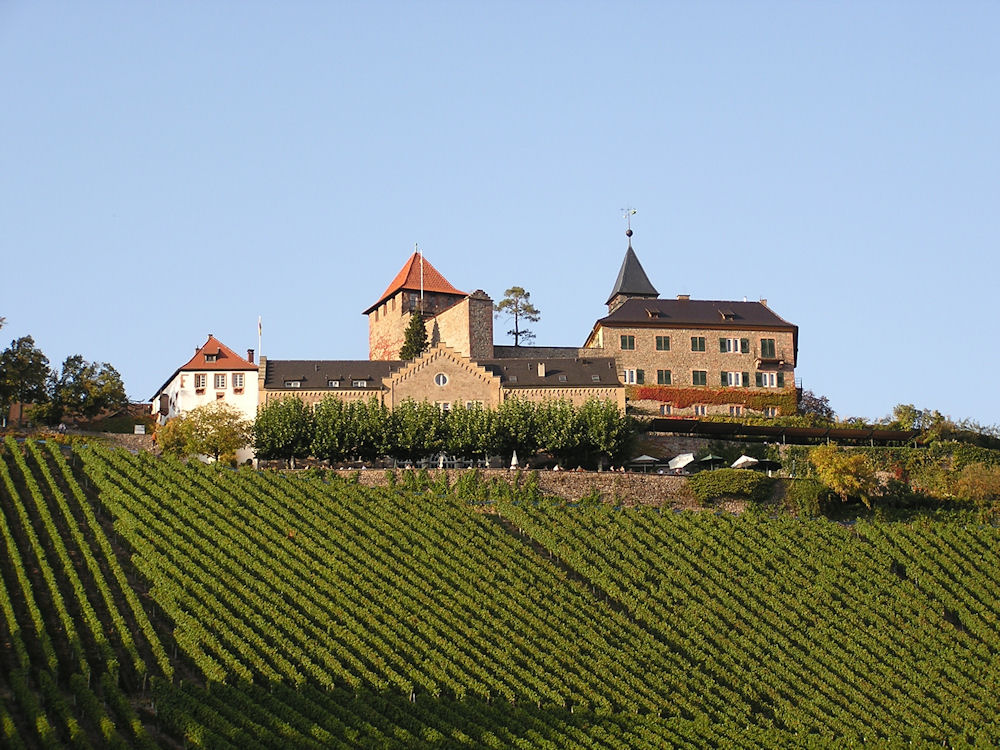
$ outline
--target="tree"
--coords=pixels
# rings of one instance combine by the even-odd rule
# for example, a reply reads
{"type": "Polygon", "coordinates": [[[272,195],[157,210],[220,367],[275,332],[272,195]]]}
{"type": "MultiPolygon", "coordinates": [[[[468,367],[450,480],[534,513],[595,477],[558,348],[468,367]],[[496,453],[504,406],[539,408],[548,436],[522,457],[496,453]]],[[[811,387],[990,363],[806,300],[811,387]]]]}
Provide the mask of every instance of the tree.
{"type": "Polygon", "coordinates": [[[799,413],[804,416],[813,416],[824,421],[834,421],[836,414],[830,405],[827,397],[818,395],[809,390],[803,390],[799,402],[799,413]]]}
{"type": "Polygon", "coordinates": [[[964,467],[956,479],[954,490],[956,495],[962,498],[974,501],[983,517],[987,519],[998,514],[1000,510],[1000,466],[974,463],[964,467]]]}
{"type": "Polygon", "coordinates": [[[613,462],[623,461],[634,437],[634,427],[631,418],[621,412],[614,402],[607,400],[590,399],[579,408],[580,418],[583,425],[587,442],[591,450],[597,453],[601,457],[606,456],[613,462]]]}
{"type": "Polygon", "coordinates": [[[870,509],[872,500],[879,486],[874,467],[866,455],[859,452],[850,452],[835,445],[823,445],[813,448],[810,452],[809,457],[816,470],[819,480],[829,488],[845,502],[851,498],[858,498],[870,509]]]}
{"type": "Polygon", "coordinates": [[[882,423],[896,429],[928,431],[939,427],[948,420],[936,410],[920,409],[911,404],[897,404],[893,409],[892,415],[883,419],[882,423]]]}
{"type": "Polygon", "coordinates": [[[444,419],[440,410],[435,404],[425,401],[416,401],[408,399],[401,403],[391,412],[393,444],[388,448],[392,455],[398,458],[413,461],[417,461],[434,454],[443,449],[444,419]]]}
{"type": "Polygon", "coordinates": [[[186,413],[173,418],[157,431],[157,441],[163,451],[181,456],[202,455],[212,456],[217,462],[222,457],[235,457],[235,452],[249,444],[251,436],[251,423],[243,418],[242,412],[234,406],[220,401],[195,408],[186,413]]]}
{"type": "Polygon", "coordinates": [[[65,414],[75,417],[92,418],[107,409],[123,408],[128,402],[121,376],[110,363],[89,363],[78,354],[65,358],[60,374],[52,373],[48,381],[49,405],[44,411],[44,421],[53,424],[61,421],[65,414]]]}
{"type": "Polygon", "coordinates": [[[268,459],[275,458],[286,459],[291,463],[294,458],[304,458],[310,456],[315,430],[314,416],[310,408],[300,399],[293,396],[272,401],[260,409],[252,428],[253,445],[258,457],[268,459]]]}
{"type": "Polygon", "coordinates": [[[10,346],[0,354],[0,405],[3,416],[7,414],[12,403],[20,403],[18,420],[19,424],[23,421],[23,403],[41,403],[47,401],[49,397],[47,385],[51,374],[47,357],[36,347],[32,336],[25,336],[11,342],[10,346]]]}
{"type": "Polygon", "coordinates": [[[422,312],[418,309],[412,312],[410,320],[404,333],[404,342],[399,355],[401,360],[413,360],[420,356],[428,347],[428,338],[425,319],[422,312]]]}
{"type": "Polygon", "coordinates": [[[530,293],[517,285],[504,291],[505,297],[495,307],[496,316],[506,315],[513,320],[513,328],[506,333],[514,338],[514,346],[518,347],[523,339],[527,344],[535,338],[534,333],[522,326],[523,321],[536,322],[540,319],[540,312],[530,301],[530,293]]]}

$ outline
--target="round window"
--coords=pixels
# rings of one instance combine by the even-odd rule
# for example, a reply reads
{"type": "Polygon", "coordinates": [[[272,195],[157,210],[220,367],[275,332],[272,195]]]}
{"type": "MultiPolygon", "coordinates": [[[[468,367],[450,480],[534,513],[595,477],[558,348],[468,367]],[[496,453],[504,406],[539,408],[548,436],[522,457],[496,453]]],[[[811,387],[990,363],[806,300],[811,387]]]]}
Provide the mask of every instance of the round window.
{"type": "Polygon", "coordinates": [[[443,373],[439,373],[435,375],[434,381],[437,386],[445,386],[448,382],[448,377],[443,373]]]}

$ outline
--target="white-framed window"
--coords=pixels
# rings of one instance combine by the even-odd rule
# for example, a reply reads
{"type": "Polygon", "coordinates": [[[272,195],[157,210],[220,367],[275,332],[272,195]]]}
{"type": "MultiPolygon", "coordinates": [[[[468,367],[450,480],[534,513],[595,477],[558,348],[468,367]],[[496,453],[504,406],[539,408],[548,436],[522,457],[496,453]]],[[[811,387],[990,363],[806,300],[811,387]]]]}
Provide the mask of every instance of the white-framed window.
{"type": "Polygon", "coordinates": [[[194,385],[195,389],[202,389],[206,388],[207,382],[207,374],[203,373],[196,373],[194,376],[194,385]]]}
{"type": "Polygon", "coordinates": [[[760,387],[767,387],[772,388],[777,387],[777,373],[773,372],[759,372],[757,375],[758,381],[757,385],[760,387]]]}
{"type": "Polygon", "coordinates": [[[367,380],[352,380],[352,388],[367,388],[367,380]]]}
{"type": "Polygon", "coordinates": [[[660,404],[660,414],[663,416],[670,416],[672,413],[672,404],[660,404]]]}
{"type": "Polygon", "coordinates": [[[214,389],[226,389],[226,384],[227,379],[225,373],[216,373],[214,376],[214,389]]]}
{"type": "Polygon", "coordinates": [[[707,416],[707,406],[703,404],[695,404],[693,407],[695,417],[696,416],[707,416]]]}
{"type": "Polygon", "coordinates": [[[232,380],[233,378],[233,385],[234,389],[242,389],[244,386],[244,373],[233,373],[232,380]]]}
{"type": "Polygon", "coordinates": [[[592,382],[601,382],[601,380],[600,375],[596,374],[592,376],[592,382]]]}
{"type": "Polygon", "coordinates": [[[473,408],[480,408],[484,406],[483,402],[479,400],[473,400],[471,401],[466,401],[465,406],[470,409],[473,408]]]}
{"type": "Polygon", "coordinates": [[[624,369],[623,378],[625,384],[644,384],[644,370],[640,369],[624,369]]]}
{"type": "Polygon", "coordinates": [[[207,353],[203,356],[205,356],[205,361],[208,362],[216,362],[218,358],[218,354],[207,354],[207,353]]]}
{"type": "Polygon", "coordinates": [[[448,384],[448,376],[444,373],[437,373],[434,378],[434,382],[437,386],[442,387],[448,384]]]}
{"type": "Polygon", "coordinates": [[[451,403],[447,401],[437,401],[436,404],[441,413],[448,413],[451,409],[451,403]]]}
{"type": "Polygon", "coordinates": [[[558,381],[561,382],[567,382],[567,375],[563,374],[559,374],[561,375],[558,375],[558,381]]]}
{"type": "Polygon", "coordinates": [[[743,384],[741,372],[726,372],[724,385],[735,387],[742,386],[743,384]]]}
{"type": "Polygon", "coordinates": [[[284,380],[284,387],[289,388],[301,388],[301,382],[296,380],[284,380]]]}
{"type": "Polygon", "coordinates": [[[729,416],[743,416],[743,407],[740,405],[729,405],[729,416]]]}
{"type": "Polygon", "coordinates": [[[773,406],[765,406],[763,409],[763,413],[765,417],[778,417],[778,408],[773,406]]]}
{"type": "Polygon", "coordinates": [[[330,388],[339,388],[340,386],[340,381],[338,380],[334,380],[330,379],[332,380],[328,380],[327,385],[330,388]]]}

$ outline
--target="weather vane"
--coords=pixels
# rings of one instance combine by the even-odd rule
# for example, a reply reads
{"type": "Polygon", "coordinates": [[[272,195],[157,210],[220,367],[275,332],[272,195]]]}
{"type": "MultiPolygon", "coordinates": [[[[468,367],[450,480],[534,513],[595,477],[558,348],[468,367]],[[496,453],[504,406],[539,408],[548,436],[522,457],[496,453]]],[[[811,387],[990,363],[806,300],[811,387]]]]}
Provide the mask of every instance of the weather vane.
{"type": "Polygon", "coordinates": [[[630,207],[621,209],[623,213],[623,217],[626,221],[627,225],[626,237],[632,237],[631,223],[630,225],[631,216],[636,214],[637,210],[630,207]]]}

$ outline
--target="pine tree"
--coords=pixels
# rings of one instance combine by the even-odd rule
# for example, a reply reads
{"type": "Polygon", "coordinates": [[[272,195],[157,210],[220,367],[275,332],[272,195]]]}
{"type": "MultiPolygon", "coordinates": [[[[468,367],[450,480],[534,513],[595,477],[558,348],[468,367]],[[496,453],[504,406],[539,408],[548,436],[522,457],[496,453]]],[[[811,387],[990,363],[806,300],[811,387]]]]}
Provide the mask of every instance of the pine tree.
{"type": "Polygon", "coordinates": [[[414,310],[404,334],[404,342],[399,355],[401,360],[412,360],[420,356],[428,347],[428,339],[424,316],[420,310],[414,310]]]}
{"type": "Polygon", "coordinates": [[[514,340],[514,346],[518,347],[522,343],[528,343],[535,338],[534,333],[528,329],[522,327],[524,321],[537,322],[540,317],[540,312],[530,301],[530,293],[517,285],[506,290],[504,299],[497,304],[494,309],[497,315],[506,315],[513,319],[513,328],[507,332],[514,340]]]}

